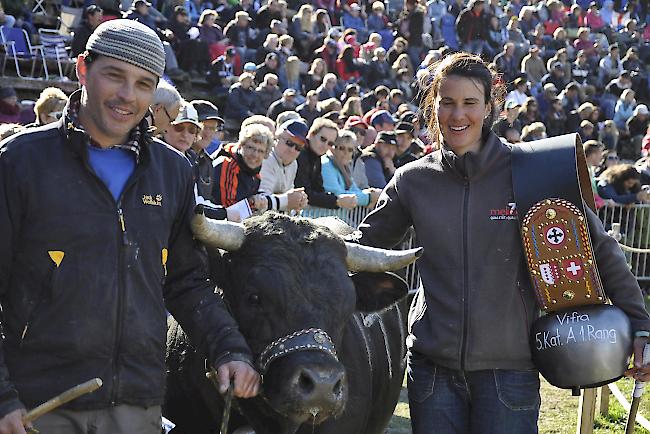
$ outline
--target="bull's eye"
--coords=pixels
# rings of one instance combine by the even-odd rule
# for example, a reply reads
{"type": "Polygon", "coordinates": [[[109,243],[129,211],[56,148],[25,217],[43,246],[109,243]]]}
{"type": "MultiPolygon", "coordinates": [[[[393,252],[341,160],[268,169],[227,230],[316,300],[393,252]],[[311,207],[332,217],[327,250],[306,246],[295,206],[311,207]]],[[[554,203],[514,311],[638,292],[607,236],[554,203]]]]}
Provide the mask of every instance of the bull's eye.
{"type": "Polygon", "coordinates": [[[260,299],[259,295],[255,293],[251,293],[248,297],[248,302],[252,305],[260,305],[260,299]]]}

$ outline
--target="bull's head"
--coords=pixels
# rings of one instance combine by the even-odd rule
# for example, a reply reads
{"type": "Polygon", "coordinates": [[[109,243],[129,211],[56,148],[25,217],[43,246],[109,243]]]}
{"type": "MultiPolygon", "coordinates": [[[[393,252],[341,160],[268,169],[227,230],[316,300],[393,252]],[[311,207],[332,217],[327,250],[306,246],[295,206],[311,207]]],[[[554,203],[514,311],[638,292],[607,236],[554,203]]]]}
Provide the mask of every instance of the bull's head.
{"type": "MultiPolygon", "coordinates": [[[[258,368],[264,376],[264,401],[295,428],[304,422],[320,423],[327,418],[341,413],[347,400],[347,381],[345,371],[336,352],[341,343],[345,326],[355,310],[370,311],[382,309],[407,295],[406,286],[395,276],[384,272],[400,269],[416,260],[422,250],[391,251],[347,243],[328,229],[314,224],[312,220],[289,217],[273,213],[267,213],[263,216],[250,218],[243,224],[211,220],[198,213],[191,224],[195,237],[215,253],[216,249],[227,250],[227,259],[220,262],[223,266],[216,279],[223,289],[224,297],[257,359],[258,368]],[[351,279],[347,271],[356,273],[351,279]]],[[[285,425],[283,432],[296,431],[285,425]]]]}

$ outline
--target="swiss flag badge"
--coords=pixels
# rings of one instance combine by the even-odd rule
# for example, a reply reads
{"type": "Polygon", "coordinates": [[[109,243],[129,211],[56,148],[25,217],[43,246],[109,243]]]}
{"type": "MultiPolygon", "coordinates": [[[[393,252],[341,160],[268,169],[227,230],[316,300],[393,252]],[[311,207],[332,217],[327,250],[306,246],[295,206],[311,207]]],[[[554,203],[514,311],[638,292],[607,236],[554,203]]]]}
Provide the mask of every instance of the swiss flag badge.
{"type": "Polygon", "coordinates": [[[562,268],[565,275],[568,279],[573,280],[580,280],[584,275],[584,266],[582,260],[578,258],[573,259],[562,260],[562,268]]]}

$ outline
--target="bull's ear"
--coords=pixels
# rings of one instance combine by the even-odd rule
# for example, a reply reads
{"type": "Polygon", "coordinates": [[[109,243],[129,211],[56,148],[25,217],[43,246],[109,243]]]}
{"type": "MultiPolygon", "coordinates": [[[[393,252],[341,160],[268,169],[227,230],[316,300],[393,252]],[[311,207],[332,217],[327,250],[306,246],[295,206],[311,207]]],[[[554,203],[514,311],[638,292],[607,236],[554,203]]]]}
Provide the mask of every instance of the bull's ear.
{"type": "Polygon", "coordinates": [[[386,272],[382,273],[359,272],[350,276],[355,285],[357,299],[356,308],[358,311],[367,312],[379,311],[389,306],[404,297],[408,294],[408,288],[405,280],[393,273],[386,272]]]}

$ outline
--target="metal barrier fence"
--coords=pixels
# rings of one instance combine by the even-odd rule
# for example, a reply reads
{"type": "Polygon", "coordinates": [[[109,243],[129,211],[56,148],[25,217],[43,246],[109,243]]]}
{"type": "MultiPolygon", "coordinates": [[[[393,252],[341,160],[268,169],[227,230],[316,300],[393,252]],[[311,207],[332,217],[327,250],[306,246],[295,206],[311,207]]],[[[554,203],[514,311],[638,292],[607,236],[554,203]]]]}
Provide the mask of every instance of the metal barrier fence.
{"type": "MultiPolygon", "coordinates": [[[[650,248],[650,204],[638,204],[629,206],[605,206],[598,210],[598,215],[606,230],[610,231],[614,227],[620,225],[621,238],[619,242],[628,248],[623,249],[630,269],[639,281],[650,281],[650,251],[643,251],[650,248]]],[[[313,218],[329,216],[337,216],[352,227],[357,228],[363,219],[371,210],[364,207],[359,207],[352,209],[331,209],[308,207],[302,211],[302,216],[313,218]]],[[[419,275],[416,264],[412,264],[407,268],[405,277],[410,288],[415,290],[419,285],[419,275]]],[[[411,248],[417,245],[415,234],[411,231],[399,248],[406,249],[411,248]]]]}
{"type": "Polygon", "coordinates": [[[647,249],[650,249],[650,205],[644,204],[636,204],[628,206],[605,206],[598,210],[598,215],[603,223],[606,230],[611,231],[616,229],[620,224],[620,240],[618,240],[623,246],[624,254],[632,272],[639,281],[650,281],[650,259],[647,249]]]}

